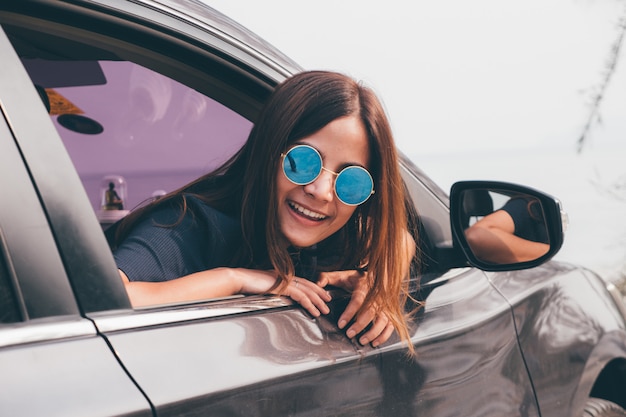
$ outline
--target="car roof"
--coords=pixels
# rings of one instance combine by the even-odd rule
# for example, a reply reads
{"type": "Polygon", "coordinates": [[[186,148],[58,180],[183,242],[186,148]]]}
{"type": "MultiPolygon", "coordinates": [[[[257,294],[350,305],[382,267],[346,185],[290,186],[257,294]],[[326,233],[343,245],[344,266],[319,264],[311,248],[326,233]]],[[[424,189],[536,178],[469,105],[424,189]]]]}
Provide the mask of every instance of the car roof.
{"type": "Polygon", "coordinates": [[[302,67],[275,47],[254,33],[217,10],[198,0],[132,0],[132,2],[103,0],[81,0],[76,3],[95,4],[118,9],[128,13],[130,9],[126,6],[130,3],[137,3],[149,8],[158,10],[162,13],[185,21],[212,34],[216,37],[262,61],[286,77],[292,74],[302,71],[302,67]]]}

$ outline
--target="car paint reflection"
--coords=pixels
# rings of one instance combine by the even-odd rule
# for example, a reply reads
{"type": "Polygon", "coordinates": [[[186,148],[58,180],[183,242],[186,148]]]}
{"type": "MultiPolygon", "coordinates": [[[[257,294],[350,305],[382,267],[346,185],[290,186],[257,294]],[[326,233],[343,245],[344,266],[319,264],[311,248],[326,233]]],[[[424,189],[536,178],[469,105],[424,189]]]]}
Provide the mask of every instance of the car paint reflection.
{"type": "MultiPolygon", "coordinates": [[[[190,397],[197,400],[185,403],[189,407],[200,407],[215,403],[215,397],[209,401],[204,395],[220,397],[219,393],[228,390],[236,391],[245,387],[282,376],[310,371],[322,376],[328,376],[347,359],[355,356],[355,350],[351,342],[326,318],[314,319],[298,309],[274,309],[265,314],[257,312],[253,315],[226,316],[227,320],[211,320],[194,322],[185,325],[148,328],[142,331],[112,333],[108,337],[120,358],[158,408],[186,401],[190,397]],[[162,358],[158,370],[150,366],[157,358],[162,358]],[[171,340],[173,344],[166,346],[160,344],[161,340],[171,340]],[[142,347],[151,346],[151,350],[147,352],[142,347]]],[[[345,380],[335,375],[337,383],[345,380]]]]}
{"type": "MultiPolygon", "coordinates": [[[[589,393],[596,376],[606,363],[597,362],[593,368],[586,368],[586,363],[590,363],[594,348],[602,338],[611,337],[610,333],[622,327],[619,321],[620,314],[616,307],[608,303],[609,297],[590,297],[591,292],[607,291],[591,278],[590,273],[583,274],[573,266],[551,262],[540,267],[511,273],[492,274],[491,279],[494,284],[507,298],[514,307],[514,312],[521,347],[537,393],[537,398],[543,415],[571,415],[572,410],[581,408],[586,396],[578,396],[579,400],[566,404],[559,400],[576,388],[566,385],[562,381],[582,382],[577,390],[589,393]],[[602,323],[594,318],[599,310],[607,313],[602,323]]],[[[623,348],[624,340],[621,347],[617,346],[615,352],[623,348]]]]}
{"type": "Polygon", "coordinates": [[[538,415],[532,388],[517,343],[514,325],[508,304],[480,273],[470,270],[449,279],[446,283],[433,290],[427,299],[425,313],[420,319],[413,339],[416,344],[417,354],[416,363],[410,363],[402,351],[391,351],[377,355],[375,351],[370,352],[370,366],[378,369],[383,393],[392,393],[382,397],[379,402],[382,407],[377,415],[412,415],[421,414],[443,416],[458,416],[461,409],[463,415],[492,416],[538,415]],[[415,387],[406,386],[398,381],[410,381],[402,369],[410,369],[413,374],[415,387]],[[404,390],[393,392],[393,387],[404,386],[404,390]],[[478,398],[474,393],[478,391],[482,393],[478,398]]]}
{"type": "Polygon", "coordinates": [[[426,309],[415,318],[413,340],[416,345],[417,358],[408,357],[396,338],[378,350],[349,340],[334,324],[348,299],[335,296],[331,315],[317,319],[312,318],[296,307],[290,306],[204,319],[181,326],[157,326],[134,332],[113,332],[108,336],[118,355],[161,413],[175,415],[191,411],[224,415],[301,415],[340,414],[388,416],[427,414],[444,416],[462,409],[469,415],[538,415],[530,383],[517,343],[510,307],[480,271],[468,269],[455,272],[425,285],[426,309]],[[157,358],[161,358],[159,370],[149,367],[157,358]],[[158,343],[164,339],[175,341],[168,347],[158,343]],[[151,346],[151,352],[142,351],[139,346],[151,346]],[[477,386],[486,396],[476,397],[477,386]],[[514,409],[510,404],[523,404],[514,409]]]}

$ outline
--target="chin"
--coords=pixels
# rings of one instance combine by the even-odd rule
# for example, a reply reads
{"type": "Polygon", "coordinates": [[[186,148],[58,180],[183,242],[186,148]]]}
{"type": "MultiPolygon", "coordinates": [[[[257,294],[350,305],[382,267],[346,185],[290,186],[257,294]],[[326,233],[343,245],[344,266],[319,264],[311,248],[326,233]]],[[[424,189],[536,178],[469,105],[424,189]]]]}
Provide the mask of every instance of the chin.
{"type": "Polygon", "coordinates": [[[306,248],[314,245],[320,241],[318,240],[311,240],[293,239],[289,239],[290,238],[287,239],[291,246],[298,248],[306,248]]]}
{"type": "MultiPolygon", "coordinates": [[[[306,248],[314,245],[318,243],[324,239],[324,237],[312,236],[305,236],[299,235],[297,236],[292,233],[284,233],[283,231],[283,235],[291,246],[298,248],[306,248]]],[[[290,230],[293,232],[293,229],[290,230]]]]}

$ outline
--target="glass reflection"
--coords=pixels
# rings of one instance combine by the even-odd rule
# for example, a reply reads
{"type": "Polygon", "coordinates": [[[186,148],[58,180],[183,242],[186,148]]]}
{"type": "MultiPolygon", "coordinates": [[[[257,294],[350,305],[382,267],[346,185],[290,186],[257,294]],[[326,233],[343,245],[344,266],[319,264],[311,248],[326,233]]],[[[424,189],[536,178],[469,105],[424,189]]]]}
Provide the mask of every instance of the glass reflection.
{"type": "Polygon", "coordinates": [[[485,189],[466,190],[463,194],[463,225],[465,229],[465,237],[470,248],[475,256],[483,261],[496,264],[507,264],[531,261],[539,258],[548,252],[550,248],[548,231],[541,202],[535,197],[525,194],[516,194],[512,195],[485,189]]]}

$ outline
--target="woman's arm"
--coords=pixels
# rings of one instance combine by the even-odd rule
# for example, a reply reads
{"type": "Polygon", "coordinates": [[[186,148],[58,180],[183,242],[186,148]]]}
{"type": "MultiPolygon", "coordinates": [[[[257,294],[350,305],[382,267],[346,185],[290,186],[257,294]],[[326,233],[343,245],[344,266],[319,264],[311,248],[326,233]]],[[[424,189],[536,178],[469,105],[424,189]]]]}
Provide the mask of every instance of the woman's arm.
{"type": "Polygon", "coordinates": [[[484,261],[503,264],[534,260],[545,254],[549,249],[549,245],[544,243],[531,241],[514,235],[515,229],[515,225],[511,216],[505,210],[499,210],[480,220],[465,231],[465,235],[469,245],[476,256],[484,261]]]}
{"type": "MultiPolygon", "coordinates": [[[[119,270],[120,275],[125,285],[131,304],[135,307],[182,302],[196,301],[222,297],[238,294],[276,294],[277,278],[275,272],[238,268],[217,268],[191,274],[174,280],[159,282],[130,281],[124,272],[119,270]]],[[[280,294],[288,296],[298,303],[315,317],[330,312],[326,302],[330,301],[330,296],[327,291],[317,285],[305,279],[295,277],[290,279],[288,285],[280,294]]]]}

